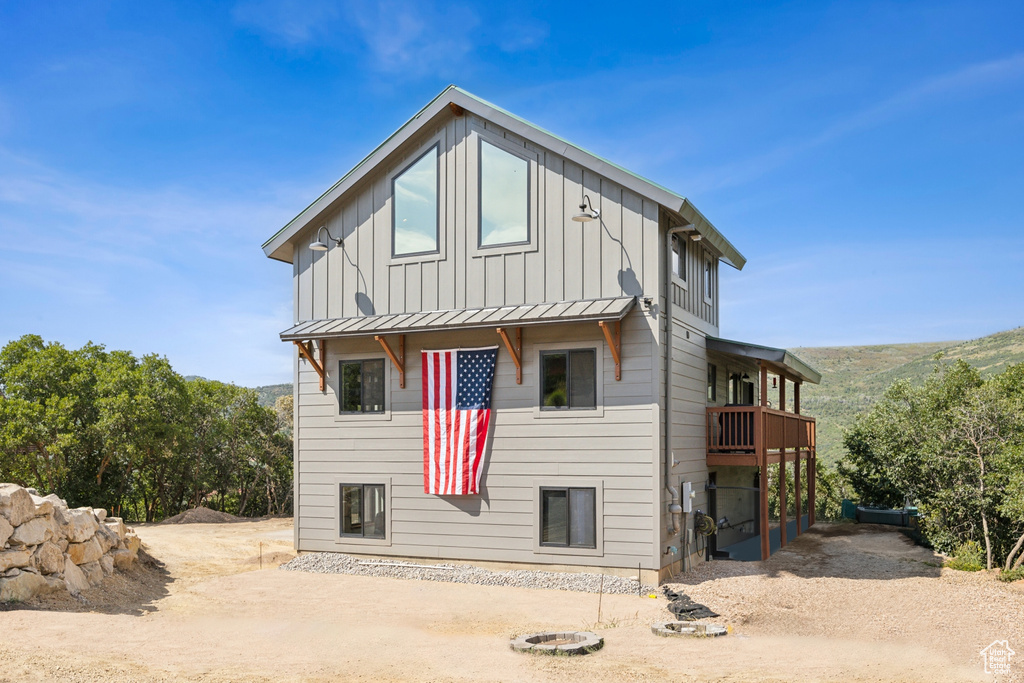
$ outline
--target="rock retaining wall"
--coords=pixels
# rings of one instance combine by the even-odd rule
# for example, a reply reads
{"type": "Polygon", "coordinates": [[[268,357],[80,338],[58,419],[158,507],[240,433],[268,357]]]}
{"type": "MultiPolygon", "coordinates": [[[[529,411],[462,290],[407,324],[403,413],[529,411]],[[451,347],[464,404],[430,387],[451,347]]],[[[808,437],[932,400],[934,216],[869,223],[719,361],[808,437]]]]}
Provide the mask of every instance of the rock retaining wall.
{"type": "Polygon", "coordinates": [[[106,516],[106,510],[83,507],[69,510],[66,502],[53,494],[41,498],[34,489],[27,489],[17,485],[0,483],[0,602],[23,601],[40,594],[66,590],[75,595],[99,584],[116,570],[126,570],[136,562],[141,543],[137,535],[118,518],[106,516]]]}

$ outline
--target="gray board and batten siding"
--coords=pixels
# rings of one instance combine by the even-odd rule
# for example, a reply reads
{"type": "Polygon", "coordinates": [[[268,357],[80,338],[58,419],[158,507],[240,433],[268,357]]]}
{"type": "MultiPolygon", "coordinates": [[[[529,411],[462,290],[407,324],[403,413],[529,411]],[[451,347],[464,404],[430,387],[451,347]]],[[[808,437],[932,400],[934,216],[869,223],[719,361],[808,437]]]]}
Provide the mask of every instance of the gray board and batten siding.
{"type": "MultiPolygon", "coordinates": [[[[305,360],[296,360],[296,549],[469,560],[661,569],[667,530],[663,443],[665,310],[672,313],[673,449],[678,461],[672,480],[706,478],[703,427],[706,359],[703,338],[718,332],[717,266],[724,253],[707,240],[688,243],[687,283],[672,283],[672,306],[666,306],[667,229],[684,223],[678,211],[570,159],[582,157],[575,151],[562,155],[468,110],[457,116],[444,106],[347,186],[328,202],[322,197],[303,214],[309,220],[291,233],[281,232],[264,246],[270,256],[292,261],[296,329],[352,328],[351,318],[375,318],[371,334],[325,340],[327,389],[321,393],[317,374],[305,360]],[[424,494],[420,350],[500,345],[494,390],[492,438],[480,497],[443,497],[424,494]],[[636,305],[622,319],[622,380],[615,381],[614,362],[596,321],[523,326],[522,384],[515,383],[515,367],[493,329],[413,331],[406,334],[406,388],[400,389],[397,371],[386,362],[387,410],[381,415],[339,415],[337,387],[340,360],[386,357],[372,335],[398,334],[386,318],[413,320],[407,314],[501,308],[650,297],[654,306],[636,305]],[[528,244],[490,250],[477,247],[477,147],[481,138],[521,150],[531,162],[531,220],[528,244]],[[433,145],[438,149],[439,254],[392,257],[391,182],[395,174],[433,145]],[[597,488],[597,550],[540,548],[537,527],[539,486],[595,486],[597,488]],[[598,355],[598,410],[545,412],[539,409],[539,354],[543,349],[594,348],[598,355]],[[388,529],[385,540],[342,538],[339,533],[339,485],[387,483],[388,529]],[[321,224],[345,243],[323,253],[310,250],[321,224]],[[586,192],[601,220],[581,224],[570,220],[586,192]],[[713,267],[713,290],[705,294],[700,269],[707,255],[713,267]]],[[[692,208],[686,220],[732,247],[692,208]]],[[[731,251],[726,260],[743,265],[742,255],[731,251]]]]}

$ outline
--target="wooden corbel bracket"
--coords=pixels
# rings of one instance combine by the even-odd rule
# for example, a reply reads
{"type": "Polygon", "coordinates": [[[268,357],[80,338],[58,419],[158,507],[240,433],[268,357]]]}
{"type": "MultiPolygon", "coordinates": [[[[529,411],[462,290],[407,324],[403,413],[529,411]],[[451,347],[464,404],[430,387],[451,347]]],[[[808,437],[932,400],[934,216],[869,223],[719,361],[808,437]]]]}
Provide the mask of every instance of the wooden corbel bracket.
{"type": "Polygon", "coordinates": [[[405,389],[405,334],[399,335],[399,350],[397,356],[391,348],[384,337],[380,336],[373,337],[381,346],[399,373],[400,388],[405,389]]]}
{"type": "Polygon", "coordinates": [[[319,388],[321,392],[325,391],[326,385],[325,362],[325,344],[324,340],[320,340],[319,345],[319,361],[313,357],[312,342],[303,343],[298,341],[293,341],[299,351],[300,355],[306,359],[317,373],[319,377],[319,388]]]}
{"type": "Polygon", "coordinates": [[[599,320],[598,324],[602,331],[613,357],[615,365],[615,377],[616,381],[621,381],[621,321],[614,321],[614,334],[611,330],[608,322],[599,320]]]}
{"type": "Polygon", "coordinates": [[[515,333],[516,338],[514,346],[512,343],[505,328],[497,328],[497,332],[501,337],[516,367],[516,384],[522,384],[522,327],[517,327],[515,333]]]}

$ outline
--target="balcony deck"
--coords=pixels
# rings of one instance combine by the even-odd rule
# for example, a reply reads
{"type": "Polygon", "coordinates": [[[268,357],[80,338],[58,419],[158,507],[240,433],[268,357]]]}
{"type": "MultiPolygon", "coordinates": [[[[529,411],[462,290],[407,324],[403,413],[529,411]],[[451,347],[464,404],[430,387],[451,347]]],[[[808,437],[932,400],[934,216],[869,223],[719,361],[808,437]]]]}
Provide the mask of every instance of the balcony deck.
{"type": "MultiPolygon", "coordinates": [[[[787,463],[794,462],[794,482],[796,519],[801,519],[801,480],[805,478],[807,489],[807,526],[813,525],[815,512],[816,424],[814,418],[761,406],[713,406],[706,409],[707,467],[736,466],[748,466],[759,467],[759,532],[762,559],[767,559],[772,550],[771,535],[768,519],[768,465],[779,465],[778,483],[781,514],[777,531],[780,548],[787,544],[786,495],[787,463]]],[[[801,533],[803,525],[794,525],[797,536],[801,533]]]]}

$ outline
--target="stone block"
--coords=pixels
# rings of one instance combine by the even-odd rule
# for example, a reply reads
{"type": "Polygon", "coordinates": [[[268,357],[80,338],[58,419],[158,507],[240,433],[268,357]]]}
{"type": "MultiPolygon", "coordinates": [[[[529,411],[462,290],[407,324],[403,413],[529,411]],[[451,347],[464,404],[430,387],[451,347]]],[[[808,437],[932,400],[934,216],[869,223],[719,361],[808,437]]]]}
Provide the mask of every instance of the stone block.
{"type": "Polygon", "coordinates": [[[30,599],[38,594],[52,591],[51,584],[41,576],[31,573],[23,572],[16,576],[11,578],[0,579],[0,602],[21,602],[30,599]]]}
{"type": "Polygon", "coordinates": [[[111,552],[108,556],[112,558],[115,567],[122,571],[130,570],[136,559],[136,556],[127,549],[118,549],[111,552]]]}
{"type": "Polygon", "coordinates": [[[17,527],[35,517],[35,506],[29,492],[23,488],[14,484],[0,484],[0,516],[5,517],[12,526],[17,527]]]}
{"type": "Polygon", "coordinates": [[[71,543],[80,543],[89,540],[95,533],[99,526],[95,516],[90,508],[78,508],[76,509],[67,511],[68,525],[65,534],[71,543]]]}
{"type": "Polygon", "coordinates": [[[13,567],[25,567],[32,563],[32,555],[27,549],[18,549],[0,552],[0,572],[3,572],[13,567]]]}
{"type": "Polygon", "coordinates": [[[105,526],[115,532],[121,542],[122,540],[123,542],[127,529],[121,518],[115,517],[108,517],[104,522],[105,526]]]}
{"type": "Polygon", "coordinates": [[[14,528],[5,517],[0,516],[0,548],[4,547],[13,533],[14,528]]]}
{"type": "Polygon", "coordinates": [[[96,538],[91,538],[83,543],[70,543],[67,550],[68,557],[77,565],[81,565],[97,561],[103,555],[103,551],[99,543],[96,538]]]}
{"type": "Polygon", "coordinates": [[[110,554],[106,554],[101,557],[98,562],[103,572],[104,576],[110,576],[114,571],[114,561],[110,554]]]}
{"type": "Polygon", "coordinates": [[[87,579],[89,584],[94,587],[99,585],[104,580],[105,576],[99,562],[91,562],[79,566],[83,573],[87,579]]]}
{"type": "Polygon", "coordinates": [[[115,532],[107,527],[106,525],[100,525],[95,535],[93,540],[96,540],[99,544],[103,553],[107,552],[118,545],[119,540],[115,532]]]}
{"type": "Polygon", "coordinates": [[[21,546],[34,546],[39,545],[53,537],[53,533],[50,527],[51,517],[36,517],[16,527],[9,540],[12,547],[21,546]]]}
{"type": "Polygon", "coordinates": [[[54,506],[52,502],[42,497],[35,495],[30,495],[31,498],[35,507],[35,516],[51,515],[54,509],[54,506]]]}
{"type": "Polygon", "coordinates": [[[34,557],[34,565],[44,574],[56,574],[62,571],[64,564],[64,559],[63,554],[59,547],[51,542],[47,542],[37,548],[34,557]]]}
{"type": "Polygon", "coordinates": [[[82,591],[86,590],[90,587],[88,579],[82,570],[72,562],[70,558],[65,558],[64,575],[64,582],[67,589],[72,595],[79,595],[82,591]]]}

